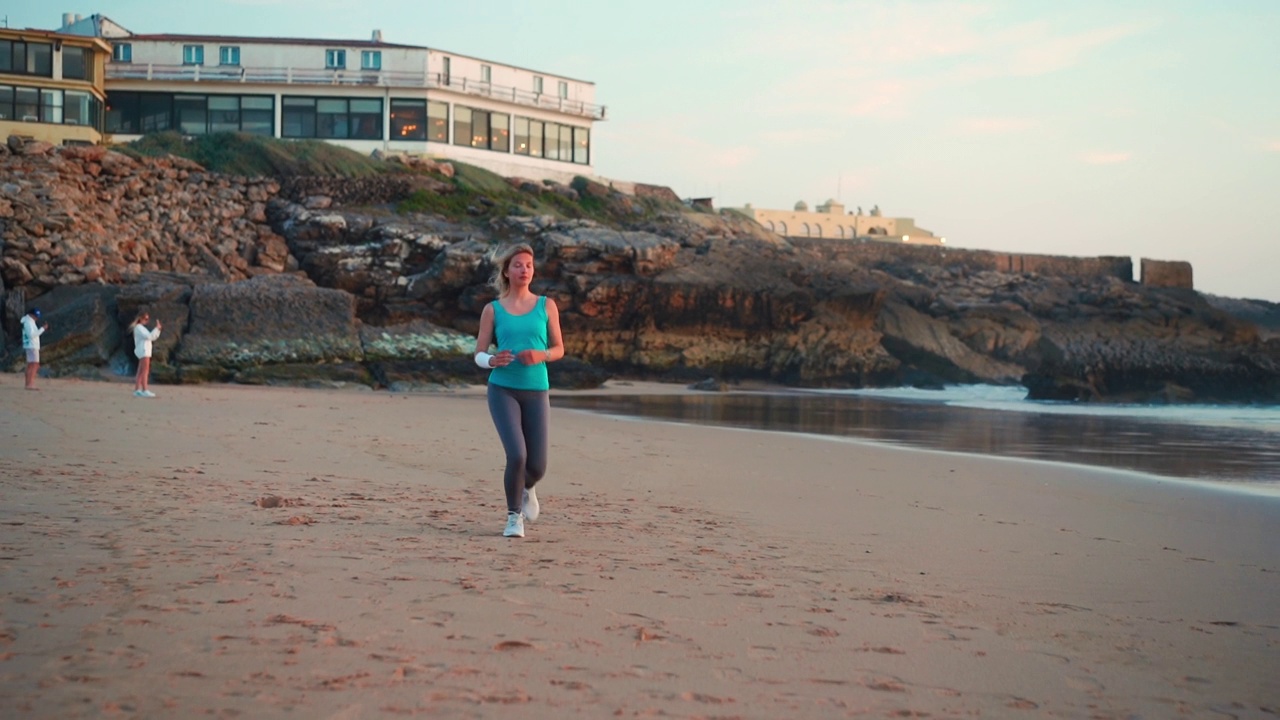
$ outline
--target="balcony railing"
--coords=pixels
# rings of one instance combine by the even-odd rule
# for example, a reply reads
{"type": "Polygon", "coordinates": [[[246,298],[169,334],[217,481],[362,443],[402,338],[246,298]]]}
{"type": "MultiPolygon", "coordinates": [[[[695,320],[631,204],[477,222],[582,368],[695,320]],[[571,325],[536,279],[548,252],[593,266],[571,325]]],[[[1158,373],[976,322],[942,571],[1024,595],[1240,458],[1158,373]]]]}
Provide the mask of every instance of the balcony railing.
{"type": "Polygon", "coordinates": [[[453,76],[434,74],[376,70],[314,69],[188,65],[141,64],[112,62],[107,65],[106,80],[130,80],[304,85],[367,86],[402,88],[440,89],[600,120],[605,119],[605,106],[453,76]]]}

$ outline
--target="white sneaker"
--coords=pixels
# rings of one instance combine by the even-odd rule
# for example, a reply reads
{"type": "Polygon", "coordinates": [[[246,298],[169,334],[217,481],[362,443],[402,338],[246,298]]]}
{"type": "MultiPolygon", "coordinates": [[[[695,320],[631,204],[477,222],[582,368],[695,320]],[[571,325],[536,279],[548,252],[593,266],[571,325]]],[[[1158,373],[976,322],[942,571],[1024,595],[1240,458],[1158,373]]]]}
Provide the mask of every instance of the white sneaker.
{"type": "Polygon", "coordinates": [[[142,397],[153,398],[157,397],[156,394],[148,390],[142,391],[142,397]]]}
{"type": "Polygon", "coordinates": [[[524,527],[523,516],[518,513],[508,513],[508,518],[506,527],[503,533],[504,537],[524,537],[524,527]]]}
{"type": "Polygon", "coordinates": [[[523,493],[522,514],[529,522],[536,521],[540,512],[540,506],[534,488],[526,488],[523,493]]]}
{"type": "Polygon", "coordinates": [[[142,390],[135,390],[132,394],[136,397],[145,397],[142,390]]]}

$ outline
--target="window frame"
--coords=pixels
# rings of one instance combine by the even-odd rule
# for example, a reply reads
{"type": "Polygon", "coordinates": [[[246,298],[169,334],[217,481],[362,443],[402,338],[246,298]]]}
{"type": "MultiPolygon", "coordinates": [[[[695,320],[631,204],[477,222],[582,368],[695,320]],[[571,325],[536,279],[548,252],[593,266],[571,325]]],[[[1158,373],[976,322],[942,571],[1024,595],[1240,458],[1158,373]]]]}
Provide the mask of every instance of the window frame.
{"type": "Polygon", "coordinates": [[[93,54],[90,49],[78,46],[69,46],[64,44],[62,50],[62,79],[93,81],[93,54]],[[67,75],[68,57],[74,57],[79,56],[83,75],[67,75]]]}
{"type": "Polygon", "coordinates": [[[325,69],[342,70],[346,70],[346,49],[341,49],[331,48],[325,50],[325,69]]]}
{"type": "Polygon", "coordinates": [[[488,64],[480,64],[480,80],[482,83],[489,84],[492,82],[492,66],[488,64]]]}
{"type": "Polygon", "coordinates": [[[132,63],[132,43],[126,42],[118,42],[112,44],[112,61],[122,63],[132,63]]]}
{"type": "Polygon", "coordinates": [[[184,66],[204,66],[204,44],[191,44],[189,45],[183,45],[183,49],[182,53],[184,66]]]}
{"type": "Polygon", "coordinates": [[[544,77],[539,75],[533,75],[533,92],[537,95],[543,94],[544,90],[544,77]]]}
{"type": "Polygon", "coordinates": [[[299,96],[287,95],[281,97],[281,118],[280,137],[289,139],[352,140],[364,140],[385,141],[384,122],[388,108],[383,98],[327,96],[299,96]],[[370,111],[353,110],[353,103],[377,103],[377,113],[370,111]],[[288,133],[287,123],[298,118],[302,129],[298,132],[288,133]],[[343,111],[334,111],[339,102],[343,105],[343,111]],[[294,109],[311,107],[310,113],[294,109]],[[360,128],[370,128],[367,132],[361,133],[360,128]]]}
{"type": "Polygon", "coordinates": [[[219,46],[219,66],[237,67],[241,66],[241,46],[219,46]]]}
{"type": "Polygon", "coordinates": [[[370,71],[382,71],[382,52],[379,50],[361,50],[361,70],[370,71]]]}
{"type": "Polygon", "coordinates": [[[558,82],[558,97],[561,99],[569,99],[568,85],[567,81],[562,80],[558,82]]]}
{"type": "Polygon", "coordinates": [[[0,47],[8,46],[9,54],[9,67],[0,71],[12,75],[53,78],[53,61],[54,47],[53,43],[42,43],[16,39],[0,40],[0,47]],[[37,48],[47,49],[47,72],[43,72],[41,67],[35,67],[42,54],[33,50],[37,48]]]}

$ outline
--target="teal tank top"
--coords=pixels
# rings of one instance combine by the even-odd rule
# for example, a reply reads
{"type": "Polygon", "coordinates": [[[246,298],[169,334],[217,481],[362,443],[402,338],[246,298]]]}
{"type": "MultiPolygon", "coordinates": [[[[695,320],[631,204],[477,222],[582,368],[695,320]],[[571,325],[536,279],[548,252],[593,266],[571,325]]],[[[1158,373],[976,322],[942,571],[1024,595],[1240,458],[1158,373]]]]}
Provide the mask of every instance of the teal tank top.
{"type": "MultiPolygon", "coordinates": [[[[511,315],[497,300],[493,301],[495,326],[495,343],[498,350],[509,350],[515,353],[528,349],[546,351],[548,347],[548,316],[546,310],[546,296],[540,296],[532,310],[522,315],[511,315]]],[[[506,366],[495,368],[490,372],[489,383],[503,387],[520,390],[549,390],[549,380],[546,362],[526,366],[517,360],[506,366]]]]}

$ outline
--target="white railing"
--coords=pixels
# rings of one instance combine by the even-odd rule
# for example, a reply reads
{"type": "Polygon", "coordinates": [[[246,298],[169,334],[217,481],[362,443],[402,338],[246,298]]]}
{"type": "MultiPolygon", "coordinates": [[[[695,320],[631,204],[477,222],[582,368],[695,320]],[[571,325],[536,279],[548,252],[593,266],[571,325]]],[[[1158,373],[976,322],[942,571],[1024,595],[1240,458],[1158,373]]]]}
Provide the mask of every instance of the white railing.
{"type": "Polygon", "coordinates": [[[315,69],[188,65],[141,64],[112,62],[107,65],[106,80],[123,80],[308,85],[367,86],[439,89],[511,102],[516,104],[601,120],[605,119],[605,106],[458,77],[432,74],[375,70],[315,69]]]}

